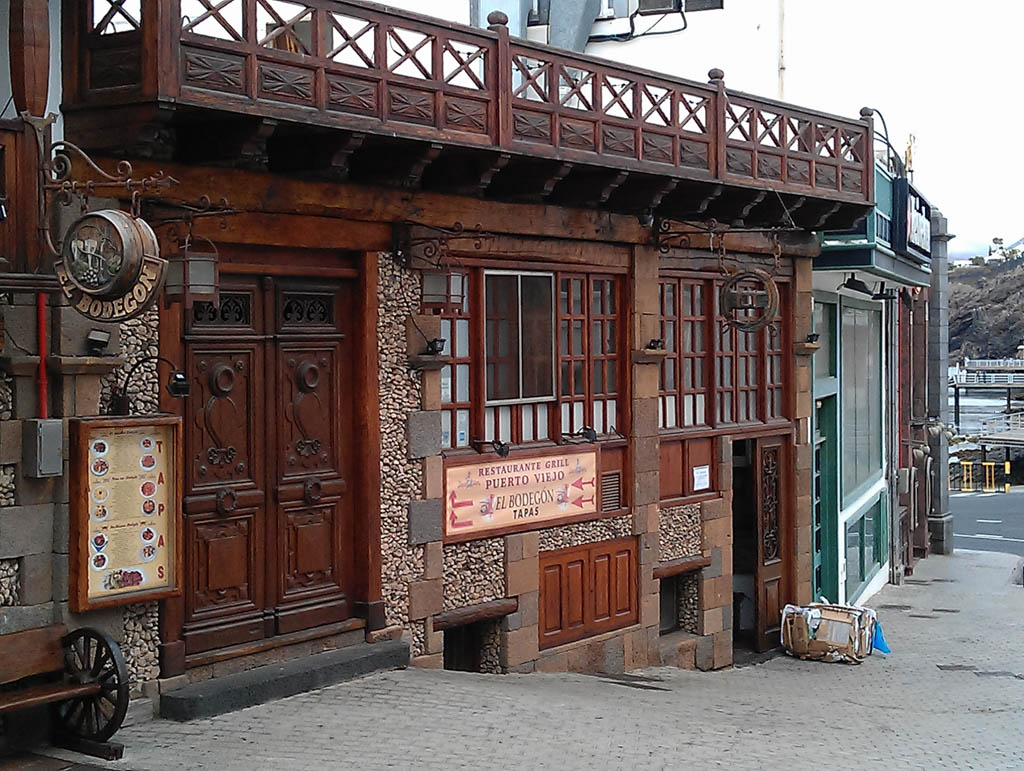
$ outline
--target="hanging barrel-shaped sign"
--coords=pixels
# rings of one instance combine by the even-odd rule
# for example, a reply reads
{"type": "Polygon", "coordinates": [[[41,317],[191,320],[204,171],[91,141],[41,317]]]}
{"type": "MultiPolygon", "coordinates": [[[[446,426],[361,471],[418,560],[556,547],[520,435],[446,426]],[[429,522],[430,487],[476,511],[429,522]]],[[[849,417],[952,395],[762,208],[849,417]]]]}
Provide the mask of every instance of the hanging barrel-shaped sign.
{"type": "Polygon", "coordinates": [[[118,321],[131,318],[149,309],[164,282],[166,261],[159,257],[159,245],[155,234],[146,222],[119,210],[105,210],[86,214],[70,226],[62,248],[62,260],[54,267],[64,292],[78,312],[97,321],[118,321]]]}

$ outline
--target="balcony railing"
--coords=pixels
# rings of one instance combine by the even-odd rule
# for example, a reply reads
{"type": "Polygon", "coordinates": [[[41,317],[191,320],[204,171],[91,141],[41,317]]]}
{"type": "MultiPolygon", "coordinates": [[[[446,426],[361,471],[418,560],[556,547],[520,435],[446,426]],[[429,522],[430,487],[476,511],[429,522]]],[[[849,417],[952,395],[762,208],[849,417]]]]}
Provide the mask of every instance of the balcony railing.
{"type": "Polygon", "coordinates": [[[112,0],[65,1],[65,11],[80,31],[77,49],[80,73],[66,95],[71,108],[149,99],[398,137],[695,180],[706,180],[858,204],[873,201],[872,119],[850,120],[727,90],[717,71],[708,85],[679,79],[512,38],[503,25],[481,30],[347,0],[143,0],[134,16],[126,9],[133,5],[112,0]]]}

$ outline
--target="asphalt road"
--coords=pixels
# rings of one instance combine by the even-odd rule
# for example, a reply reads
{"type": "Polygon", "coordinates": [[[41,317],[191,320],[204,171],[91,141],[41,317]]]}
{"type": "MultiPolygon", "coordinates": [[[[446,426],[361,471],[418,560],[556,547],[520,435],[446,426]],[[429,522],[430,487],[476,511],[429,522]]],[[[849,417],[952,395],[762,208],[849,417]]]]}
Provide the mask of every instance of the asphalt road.
{"type": "Polygon", "coordinates": [[[1024,556],[1024,487],[1011,488],[1011,493],[950,493],[950,508],[954,518],[954,548],[1002,552],[1024,556]]]}

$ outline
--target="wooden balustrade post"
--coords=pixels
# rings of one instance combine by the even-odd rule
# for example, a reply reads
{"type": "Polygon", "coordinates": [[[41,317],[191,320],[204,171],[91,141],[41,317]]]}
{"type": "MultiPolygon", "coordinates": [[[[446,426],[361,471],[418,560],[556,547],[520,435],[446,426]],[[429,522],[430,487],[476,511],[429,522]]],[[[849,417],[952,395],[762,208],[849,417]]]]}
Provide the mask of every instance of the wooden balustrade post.
{"type": "Polygon", "coordinates": [[[860,112],[861,121],[865,124],[866,128],[863,163],[863,191],[868,202],[874,202],[874,156],[873,149],[874,145],[873,110],[868,107],[863,107],[860,112]]]}
{"type": "Polygon", "coordinates": [[[499,147],[507,147],[511,144],[512,130],[512,85],[511,81],[512,65],[507,15],[500,11],[493,11],[487,15],[488,28],[497,34],[497,50],[496,77],[494,83],[496,89],[495,96],[497,118],[496,125],[496,142],[499,147]]]}
{"type": "Polygon", "coordinates": [[[715,87],[717,92],[713,104],[713,118],[709,123],[713,126],[710,146],[714,155],[714,160],[712,164],[716,178],[723,180],[726,176],[726,122],[725,117],[727,105],[727,95],[724,82],[724,71],[714,67],[708,74],[710,84],[715,87]]]}

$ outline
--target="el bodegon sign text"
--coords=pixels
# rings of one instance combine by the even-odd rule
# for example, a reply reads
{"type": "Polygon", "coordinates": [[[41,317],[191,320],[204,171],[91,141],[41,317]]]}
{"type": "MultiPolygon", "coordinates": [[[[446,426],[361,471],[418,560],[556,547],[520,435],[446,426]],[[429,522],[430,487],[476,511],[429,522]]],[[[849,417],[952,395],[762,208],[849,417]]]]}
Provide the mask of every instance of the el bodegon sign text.
{"type": "Polygon", "coordinates": [[[445,537],[462,540],[468,535],[479,535],[498,530],[531,529],[557,520],[573,518],[598,512],[597,452],[591,451],[491,461],[476,464],[448,466],[445,473],[445,537]]]}

